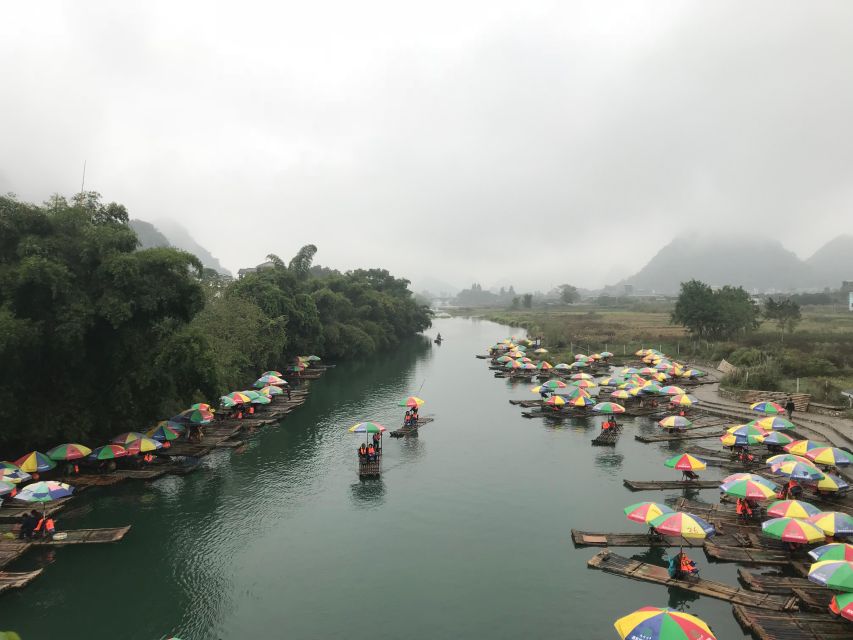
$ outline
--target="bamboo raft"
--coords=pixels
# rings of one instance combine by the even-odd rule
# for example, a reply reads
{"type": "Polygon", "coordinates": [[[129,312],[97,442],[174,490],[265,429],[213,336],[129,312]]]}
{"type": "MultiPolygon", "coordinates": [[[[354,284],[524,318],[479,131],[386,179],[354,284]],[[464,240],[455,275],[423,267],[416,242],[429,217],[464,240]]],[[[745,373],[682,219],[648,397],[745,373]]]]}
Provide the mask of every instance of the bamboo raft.
{"type": "Polygon", "coordinates": [[[396,430],[388,432],[391,438],[398,438],[412,436],[417,437],[419,428],[434,421],[434,417],[430,416],[418,417],[418,423],[414,426],[404,426],[396,430]]]}
{"type": "Polygon", "coordinates": [[[20,557],[33,546],[61,546],[75,544],[90,544],[115,542],[123,539],[131,527],[129,525],[125,527],[93,529],[81,529],[58,532],[66,534],[64,539],[45,539],[21,540],[16,538],[0,540],[0,568],[20,557]]]}
{"type": "Polygon", "coordinates": [[[359,461],[358,472],[360,477],[379,477],[381,474],[381,463],[378,458],[374,461],[359,461]]]}
{"type": "Polygon", "coordinates": [[[635,436],[635,440],[643,443],[666,442],[699,439],[703,439],[723,436],[724,432],[714,431],[709,433],[701,432],[702,433],[681,432],[669,434],[653,435],[649,435],[639,434],[635,436]]]}
{"type": "MultiPolygon", "coordinates": [[[[34,507],[31,503],[23,504],[14,500],[3,504],[0,508],[0,523],[17,523],[21,520],[22,516],[32,511],[34,507]]],[[[48,515],[53,515],[61,511],[72,498],[68,497],[48,504],[38,509],[39,512],[43,512],[48,515]]]]}
{"type": "Polygon", "coordinates": [[[602,430],[597,437],[591,440],[591,444],[595,446],[615,446],[622,432],[622,426],[618,426],[614,429],[602,430]]]}
{"type": "Polygon", "coordinates": [[[787,565],[791,563],[792,559],[790,555],[781,550],[768,550],[743,547],[722,546],[711,542],[705,542],[704,551],[709,559],[720,562],[736,562],[741,564],[762,565],[787,565]]]}
{"type": "MultiPolygon", "coordinates": [[[[739,567],[738,572],[738,578],[740,582],[753,591],[760,593],[765,593],[779,595],[793,595],[793,588],[802,591],[816,591],[825,592],[830,590],[803,577],[795,577],[755,573],[739,567]]],[[[801,565],[802,571],[807,571],[805,565],[801,565]]]]}
{"type": "Polygon", "coordinates": [[[776,611],[786,611],[795,609],[797,605],[796,597],[784,599],[770,594],[760,594],[714,581],[697,578],[689,580],[682,580],[671,578],[666,568],[623,557],[603,549],[588,562],[588,567],[636,580],[655,583],[671,587],[678,587],[684,590],[733,603],[776,611]]]}
{"type": "Polygon", "coordinates": [[[733,608],[733,614],[741,626],[758,640],[848,640],[851,636],[851,627],[850,623],[828,613],[795,613],[769,612],[735,604],[733,608]]]}
{"type": "Polygon", "coordinates": [[[633,491],[654,490],[665,490],[685,488],[703,489],[718,488],[720,484],[720,480],[671,480],[643,481],[623,479],[624,486],[633,491]]]}
{"type": "Polygon", "coordinates": [[[684,538],[680,537],[660,537],[652,538],[649,534],[590,532],[572,529],[571,533],[574,546],[579,547],[595,546],[606,547],[610,546],[617,547],[671,547],[675,546],[696,547],[702,546],[702,540],[684,538]]]}
{"type": "Polygon", "coordinates": [[[10,589],[22,588],[31,582],[42,573],[42,569],[28,572],[4,572],[0,571],[0,593],[10,589]]]}

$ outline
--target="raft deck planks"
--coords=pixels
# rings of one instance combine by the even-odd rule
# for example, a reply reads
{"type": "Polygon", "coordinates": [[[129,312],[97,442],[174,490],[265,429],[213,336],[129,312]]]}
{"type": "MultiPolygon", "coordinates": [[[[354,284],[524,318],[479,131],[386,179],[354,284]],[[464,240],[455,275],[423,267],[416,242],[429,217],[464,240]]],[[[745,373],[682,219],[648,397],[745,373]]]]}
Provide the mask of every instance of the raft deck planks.
{"type": "Polygon", "coordinates": [[[686,440],[695,439],[702,439],[722,436],[726,432],[715,431],[708,433],[689,433],[689,432],[674,434],[654,435],[650,436],[641,434],[635,436],[635,440],[644,443],[665,442],[686,440]]]}
{"type": "Polygon", "coordinates": [[[759,640],[849,640],[851,633],[850,623],[828,613],[773,613],[735,604],[733,608],[733,614],[741,626],[759,640]]]}
{"type": "Polygon", "coordinates": [[[81,529],[69,530],[60,532],[67,534],[67,538],[61,540],[49,539],[34,540],[32,544],[42,546],[62,546],[72,544],[84,544],[107,543],[114,542],[122,540],[131,528],[131,524],[123,527],[109,528],[81,529]]]}
{"type": "Polygon", "coordinates": [[[699,578],[690,580],[680,580],[671,578],[666,568],[623,557],[604,549],[588,561],[588,567],[636,580],[677,587],[702,595],[738,604],[742,604],[775,611],[784,611],[796,608],[796,597],[786,599],[767,594],[760,594],[725,584],[699,578]]]}
{"type": "MultiPolygon", "coordinates": [[[[794,588],[803,591],[813,591],[826,592],[830,590],[803,577],[796,577],[760,574],[739,567],[738,572],[738,578],[746,587],[755,592],[782,595],[791,595],[794,588]]],[[[806,565],[800,565],[801,569],[807,571],[806,565]]]]}
{"type": "Polygon", "coordinates": [[[381,463],[379,459],[372,461],[359,461],[358,472],[360,477],[379,477],[381,474],[381,463]]]}
{"type": "Polygon", "coordinates": [[[22,588],[31,582],[42,573],[42,569],[28,572],[4,572],[0,571],[0,593],[10,589],[22,588]]]}
{"type": "Polygon", "coordinates": [[[735,562],[743,564],[764,565],[787,565],[791,563],[791,557],[783,551],[768,550],[745,547],[735,547],[718,545],[710,542],[705,542],[704,550],[709,559],[721,562],[735,562]]]}
{"type": "Polygon", "coordinates": [[[622,432],[621,426],[614,429],[602,430],[597,437],[591,440],[592,445],[597,446],[615,446],[622,432]]]}
{"type": "Polygon", "coordinates": [[[664,490],[684,488],[706,489],[713,488],[718,488],[720,484],[720,480],[671,480],[649,481],[642,481],[623,479],[624,486],[633,491],[654,490],[664,490]]]}
{"type": "Polygon", "coordinates": [[[702,546],[703,540],[674,537],[652,538],[647,534],[592,532],[583,531],[572,529],[571,533],[573,542],[576,547],[597,546],[632,547],[665,547],[680,546],[695,547],[702,546]]]}

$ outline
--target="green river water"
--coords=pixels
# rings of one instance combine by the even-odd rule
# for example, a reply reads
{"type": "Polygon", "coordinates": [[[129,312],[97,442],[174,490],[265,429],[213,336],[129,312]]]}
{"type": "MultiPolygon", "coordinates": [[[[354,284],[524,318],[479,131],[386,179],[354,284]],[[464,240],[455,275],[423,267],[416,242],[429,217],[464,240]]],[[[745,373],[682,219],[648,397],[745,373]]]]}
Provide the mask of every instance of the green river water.
{"type": "MultiPolygon", "coordinates": [[[[186,640],[270,638],[311,639],[559,638],[616,639],[613,620],[643,605],[676,606],[702,617],[721,638],[743,638],[728,604],[589,570],[585,563],[598,549],[573,549],[569,529],[639,531],[644,528],[623,518],[622,508],[633,502],[676,496],[659,492],[630,493],[622,485],[622,478],[655,479],[678,477],[660,463],[678,448],[636,443],[632,435],[657,428],[646,419],[629,423],[615,449],[591,447],[598,420],[559,424],[524,419],[508,399],[534,398],[528,386],[494,378],[485,361],[472,357],[512,330],[486,321],[438,319],[427,337],[414,338],[396,351],[359,363],[343,363],[312,384],[309,400],[278,425],[257,431],[244,454],[224,450],[205,459],[201,470],[188,476],[92,490],[81,496],[71,508],[91,504],[91,511],[58,522],[68,528],[133,525],[122,543],[33,551],[9,570],[46,566],[44,574],[26,588],[0,595],[0,629],[18,631],[24,640],[63,638],[153,640],[175,634],[186,640]],[[435,415],[417,439],[385,440],[382,479],[358,481],[355,452],[359,439],[345,430],[358,420],[371,419],[396,428],[404,412],[396,403],[413,392],[428,400],[420,415],[435,415]],[[430,341],[438,330],[447,339],[440,348],[430,341]]],[[[700,549],[692,551],[705,576],[736,583],[734,565],[709,565],[700,549]]],[[[701,492],[699,498],[714,502],[717,490],[701,492]]],[[[643,549],[622,549],[624,555],[642,554],[643,549]]]]}

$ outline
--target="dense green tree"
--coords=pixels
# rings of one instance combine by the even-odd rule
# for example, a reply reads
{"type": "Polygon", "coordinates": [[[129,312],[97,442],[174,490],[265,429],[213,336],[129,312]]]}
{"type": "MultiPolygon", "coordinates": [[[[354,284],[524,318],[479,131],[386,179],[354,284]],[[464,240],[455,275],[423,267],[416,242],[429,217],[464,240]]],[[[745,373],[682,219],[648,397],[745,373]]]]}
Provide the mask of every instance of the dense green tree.
{"type": "Polygon", "coordinates": [[[576,287],[568,284],[564,284],[559,286],[561,301],[566,304],[571,304],[578,301],[580,299],[580,295],[576,287]]]}
{"type": "Polygon", "coordinates": [[[802,319],[800,305],[790,299],[776,300],[772,297],[768,297],[764,305],[763,314],[768,320],[775,321],[783,335],[786,330],[791,334],[802,319]]]}
{"type": "Polygon", "coordinates": [[[733,337],[738,334],[754,330],[759,324],[759,309],[743,288],[726,286],[716,291],[706,284],[696,280],[692,280],[681,284],[681,290],[671,317],[671,322],[685,327],[693,336],[705,339],[724,339],[733,337]]]}

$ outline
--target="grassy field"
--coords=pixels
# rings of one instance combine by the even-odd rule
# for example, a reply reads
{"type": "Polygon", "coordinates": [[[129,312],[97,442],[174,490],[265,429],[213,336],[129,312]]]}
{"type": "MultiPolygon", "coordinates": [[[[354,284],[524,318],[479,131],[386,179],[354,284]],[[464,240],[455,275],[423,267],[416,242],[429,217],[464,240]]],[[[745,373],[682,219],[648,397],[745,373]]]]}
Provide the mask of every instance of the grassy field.
{"type": "MultiPolygon", "coordinates": [[[[649,310],[602,308],[588,304],[556,309],[507,310],[491,309],[457,309],[454,314],[481,317],[526,330],[532,335],[541,335],[555,362],[571,359],[573,353],[587,353],[608,350],[619,356],[629,356],[641,348],[657,348],[675,357],[715,363],[724,358],[750,373],[748,385],[766,389],[795,390],[798,377],[801,391],[813,394],[816,400],[847,404],[838,391],[853,388],[853,314],[840,307],[803,307],[803,320],[793,333],[782,334],[774,323],[764,322],[757,330],[734,341],[710,342],[692,339],[682,327],[670,324],[668,311],[665,306],[649,310]]],[[[728,382],[733,385],[746,384],[746,380],[734,379],[728,382]]]]}

